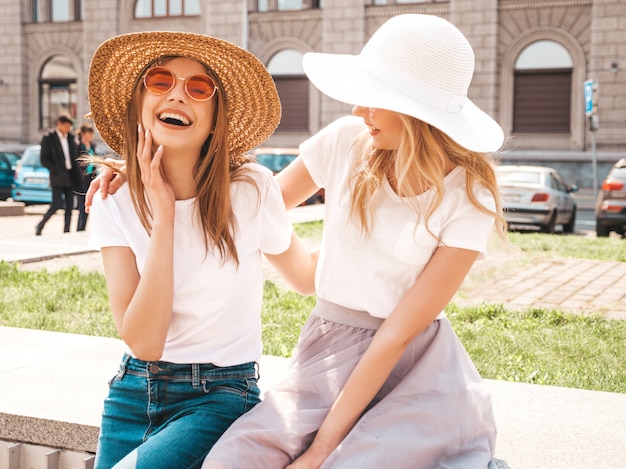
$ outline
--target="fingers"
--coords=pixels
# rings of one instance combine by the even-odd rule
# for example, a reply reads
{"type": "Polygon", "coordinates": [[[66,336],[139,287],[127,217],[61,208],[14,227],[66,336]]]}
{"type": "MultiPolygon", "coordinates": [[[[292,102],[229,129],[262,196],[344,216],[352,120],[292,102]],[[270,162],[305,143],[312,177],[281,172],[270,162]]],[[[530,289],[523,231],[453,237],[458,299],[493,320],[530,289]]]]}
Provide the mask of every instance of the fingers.
{"type": "Polygon", "coordinates": [[[154,175],[157,175],[162,178],[165,178],[165,173],[164,175],[162,164],[161,164],[163,152],[163,145],[159,145],[156,152],[154,153],[153,158],[151,162],[151,170],[154,175]]]}
{"type": "Polygon", "coordinates": [[[162,163],[162,158],[164,150],[161,144],[153,154],[152,152],[153,145],[152,134],[148,128],[144,133],[139,125],[139,134],[137,152],[141,173],[142,181],[145,188],[162,188],[166,180],[162,163]]]}
{"type": "Polygon", "coordinates": [[[100,168],[99,175],[90,185],[89,191],[91,191],[91,187],[94,186],[94,193],[99,188],[102,199],[106,199],[108,195],[116,192],[110,190],[110,182],[115,178],[116,174],[111,168],[103,164],[100,168]]]}
{"type": "Polygon", "coordinates": [[[139,165],[141,172],[141,178],[145,187],[149,187],[151,179],[150,169],[150,165],[152,161],[152,137],[149,129],[143,130],[143,129],[140,123],[138,126],[138,132],[137,155],[139,165]]]}
{"type": "Polygon", "coordinates": [[[90,184],[86,193],[85,202],[85,212],[89,214],[91,205],[92,205],[93,197],[100,187],[101,177],[100,175],[93,179],[90,184]]]}
{"type": "Polygon", "coordinates": [[[114,194],[124,183],[124,178],[118,173],[114,173],[113,179],[109,181],[109,194],[114,194]]]}

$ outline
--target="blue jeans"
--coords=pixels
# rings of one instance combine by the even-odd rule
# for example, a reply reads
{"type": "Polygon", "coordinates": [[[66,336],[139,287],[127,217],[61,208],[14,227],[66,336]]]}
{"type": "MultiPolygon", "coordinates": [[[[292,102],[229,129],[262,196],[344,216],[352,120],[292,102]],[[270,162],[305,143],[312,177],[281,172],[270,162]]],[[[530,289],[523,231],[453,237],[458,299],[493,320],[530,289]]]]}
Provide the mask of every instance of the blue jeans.
{"type": "Polygon", "coordinates": [[[111,380],[109,394],[105,401],[95,465],[97,469],[111,468],[118,463],[117,468],[199,468],[210,449],[232,422],[252,408],[260,401],[255,362],[229,367],[220,367],[209,364],[176,364],[162,361],[147,362],[125,355],[117,375],[111,380]]]}

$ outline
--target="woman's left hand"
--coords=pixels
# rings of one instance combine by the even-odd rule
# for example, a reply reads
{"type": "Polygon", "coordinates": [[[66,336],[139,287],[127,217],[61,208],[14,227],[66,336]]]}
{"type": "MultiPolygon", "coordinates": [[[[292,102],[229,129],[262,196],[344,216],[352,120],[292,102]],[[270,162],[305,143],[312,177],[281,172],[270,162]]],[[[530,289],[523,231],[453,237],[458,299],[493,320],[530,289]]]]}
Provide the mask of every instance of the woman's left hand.
{"type": "Polygon", "coordinates": [[[285,467],[285,469],[316,469],[320,468],[323,463],[327,458],[328,454],[323,454],[319,452],[312,446],[297,458],[292,463],[285,467]]]}

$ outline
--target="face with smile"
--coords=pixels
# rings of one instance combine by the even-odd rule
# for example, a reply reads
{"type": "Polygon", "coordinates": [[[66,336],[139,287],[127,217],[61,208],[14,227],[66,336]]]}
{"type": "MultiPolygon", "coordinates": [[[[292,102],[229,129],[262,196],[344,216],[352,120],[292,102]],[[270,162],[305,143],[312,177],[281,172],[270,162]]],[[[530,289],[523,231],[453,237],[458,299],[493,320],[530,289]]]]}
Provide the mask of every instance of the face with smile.
{"type": "Polygon", "coordinates": [[[211,132],[215,109],[216,96],[204,101],[198,101],[191,98],[185,88],[186,78],[195,75],[206,75],[206,71],[203,65],[193,59],[178,57],[163,62],[160,66],[170,71],[176,78],[172,89],[161,94],[156,94],[144,88],[141,115],[141,123],[144,129],[151,130],[153,141],[156,145],[163,145],[166,150],[170,148],[199,150],[211,132]]]}
{"type": "Polygon", "coordinates": [[[403,127],[402,122],[398,114],[395,112],[383,109],[354,106],[352,110],[353,115],[363,118],[371,136],[375,147],[380,150],[394,150],[399,148],[403,127]]]}

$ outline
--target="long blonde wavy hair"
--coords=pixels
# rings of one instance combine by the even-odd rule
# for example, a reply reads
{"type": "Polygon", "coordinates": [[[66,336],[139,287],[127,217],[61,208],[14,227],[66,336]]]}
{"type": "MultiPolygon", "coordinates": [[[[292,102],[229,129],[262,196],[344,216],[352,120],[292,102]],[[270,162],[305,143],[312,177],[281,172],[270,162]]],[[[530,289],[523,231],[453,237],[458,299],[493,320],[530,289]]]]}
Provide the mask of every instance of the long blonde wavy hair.
{"type": "MultiPolygon", "coordinates": [[[[255,185],[244,164],[252,160],[248,155],[229,155],[228,136],[227,102],[218,76],[204,64],[207,73],[218,86],[215,96],[216,104],[214,117],[213,130],[203,145],[194,171],[195,201],[195,211],[204,233],[206,254],[213,248],[217,249],[222,261],[232,260],[238,265],[239,261],[236,249],[235,240],[237,226],[230,195],[230,184],[235,181],[243,181],[255,185]]],[[[128,182],[133,204],[142,224],[148,233],[151,233],[151,211],[145,196],[145,191],[141,178],[141,173],[137,157],[137,146],[138,140],[137,131],[142,103],[145,90],[142,84],[143,74],[151,67],[174,57],[163,57],[149,64],[139,75],[133,88],[132,98],[127,110],[127,117],[124,124],[127,137],[124,148],[126,160],[125,176],[128,182]]]]}
{"type": "Polygon", "coordinates": [[[444,133],[431,125],[410,116],[399,114],[403,127],[401,140],[398,150],[381,150],[374,148],[369,133],[365,131],[356,138],[354,144],[360,156],[350,182],[352,194],[351,215],[360,223],[363,232],[367,235],[371,232],[373,207],[376,195],[385,179],[391,177],[394,181],[397,194],[402,197],[412,197],[431,188],[434,196],[428,199],[428,204],[424,208],[413,201],[418,220],[423,219],[427,229],[430,217],[441,203],[444,195],[444,178],[450,162],[465,169],[466,175],[466,191],[469,201],[480,211],[494,218],[496,232],[501,241],[506,241],[507,225],[504,217],[494,169],[488,154],[471,151],[459,145],[444,133]],[[477,183],[486,188],[492,195],[495,201],[495,211],[490,210],[478,201],[473,191],[473,186],[477,183]]]}

